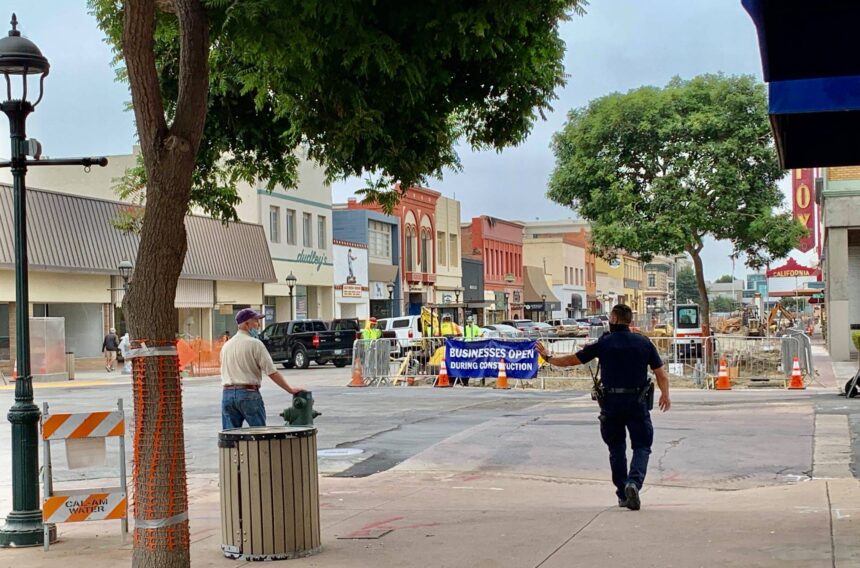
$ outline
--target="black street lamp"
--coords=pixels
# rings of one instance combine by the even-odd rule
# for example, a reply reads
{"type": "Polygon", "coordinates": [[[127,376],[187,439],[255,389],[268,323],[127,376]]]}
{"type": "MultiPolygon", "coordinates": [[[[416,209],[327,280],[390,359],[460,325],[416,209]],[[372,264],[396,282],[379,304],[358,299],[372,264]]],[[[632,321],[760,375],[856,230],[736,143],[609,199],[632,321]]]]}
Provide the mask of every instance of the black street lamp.
{"type": "Polygon", "coordinates": [[[509,305],[510,299],[510,293],[506,292],[504,293],[505,305],[505,317],[506,319],[510,317],[510,309],[509,305]]]}
{"type": "Polygon", "coordinates": [[[133,270],[133,265],[130,261],[126,260],[122,260],[118,266],[118,270],[120,274],[123,281],[123,291],[127,294],[128,290],[130,277],[133,270]]]}
{"type": "Polygon", "coordinates": [[[296,287],[297,279],[292,272],[286,277],[286,282],[288,286],[289,290],[290,306],[291,308],[290,313],[290,320],[295,319],[295,309],[293,301],[293,292],[295,285],[296,287]]]}
{"type": "Polygon", "coordinates": [[[455,315],[456,313],[455,319],[455,323],[459,325],[460,315],[460,297],[463,292],[462,288],[459,287],[454,290],[455,296],[455,315]]]}
{"type": "MultiPolygon", "coordinates": [[[[40,412],[34,402],[31,369],[29,333],[29,306],[25,175],[29,166],[80,165],[88,168],[94,165],[107,166],[107,158],[87,158],[40,160],[41,148],[37,140],[26,140],[26,119],[42,99],[44,82],[50,68],[49,62],[33,42],[21,36],[15,14],[13,13],[8,36],[0,39],[0,72],[5,80],[5,97],[0,104],[0,109],[10,121],[11,160],[0,162],[0,167],[10,167],[13,179],[13,196],[15,247],[16,310],[16,361],[18,376],[15,387],[15,401],[7,416],[12,428],[12,475],[13,509],[6,517],[5,524],[0,530],[0,547],[16,547],[37,546],[43,544],[44,534],[39,499],[38,427],[40,412]],[[28,80],[29,76],[38,76],[38,95],[34,103],[28,99],[29,89],[28,80]]],[[[57,533],[52,529],[49,539],[54,540],[57,533]]]]}
{"type": "Polygon", "coordinates": [[[541,296],[542,300],[542,307],[544,322],[546,322],[548,318],[547,317],[546,295],[542,294],[541,296]]]}
{"type": "Polygon", "coordinates": [[[396,287],[394,282],[387,283],[387,290],[389,295],[390,309],[391,310],[390,317],[395,317],[394,302],[394,292],[396,287]]]}

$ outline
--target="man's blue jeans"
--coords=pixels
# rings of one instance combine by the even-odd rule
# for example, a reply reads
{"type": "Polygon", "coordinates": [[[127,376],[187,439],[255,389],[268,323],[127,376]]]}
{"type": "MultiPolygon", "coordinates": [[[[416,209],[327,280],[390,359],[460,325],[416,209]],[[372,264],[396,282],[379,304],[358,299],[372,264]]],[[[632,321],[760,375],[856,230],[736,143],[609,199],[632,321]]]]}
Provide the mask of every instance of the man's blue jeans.
{"type": "Polygon", "coordinates": [[[644,401],[639,400],[638,395],[617,395],[611,394],[606,396],[603,410],[601,414],[601,435],[609,450],[613,484],[616,486],[618,498],[625,498],[624,488],[627,483],[632,482],[641,490],[645,478],[653,439],[653,428],[650,417],[650,413],[644,401]],[[628,431],[630,436],[632,455],[629,472],[627,468],[626,441],[628,431]]]}
{"type": "Polygon", "coordinates": [[[224,389],[222,397],[222,429],[241,428],[244,420],[250,426],[266,426],[266,413],[262,397],[258,390],[235,389],[224,389]]]}

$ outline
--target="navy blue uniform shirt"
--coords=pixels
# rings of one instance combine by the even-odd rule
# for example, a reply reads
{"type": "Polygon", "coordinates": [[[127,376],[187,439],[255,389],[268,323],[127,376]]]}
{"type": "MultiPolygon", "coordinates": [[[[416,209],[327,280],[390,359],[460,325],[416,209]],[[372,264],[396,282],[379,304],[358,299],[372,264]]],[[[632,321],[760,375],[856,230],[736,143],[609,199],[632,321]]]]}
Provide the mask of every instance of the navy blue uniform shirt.
{"type": "Polygon", "coordinates": [[[647,382],[647,370],[650,365],[652,370],[662,367],[663,363],[656,349],[650,340],[642,335],[625,330],[620,330],[603,336],[596,342],[586,346],[575,355],[584,365],[597,357],[600,362],[602,383],[607,388],[642,388],[647,382]]]}

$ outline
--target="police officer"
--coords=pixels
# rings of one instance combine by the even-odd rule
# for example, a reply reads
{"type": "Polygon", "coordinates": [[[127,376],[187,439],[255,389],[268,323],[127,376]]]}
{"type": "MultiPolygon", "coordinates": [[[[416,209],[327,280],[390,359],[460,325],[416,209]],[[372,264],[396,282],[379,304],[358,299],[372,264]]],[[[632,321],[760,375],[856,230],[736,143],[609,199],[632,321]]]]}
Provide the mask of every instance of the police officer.
{"type": "Polygon", "coordinates": [[[552,356],[543,344],[537,344],[537,351],[552,365],[564,367],[586,364],[596,358],[600,362],[603,399],[600,417],[601,435],[609,450],[613,484],[616,488],[619,506],[635,510],[640,510],[640,492],[645,478],[653,437],[653,430],[648,405],[643,395],[648,386],[647,367],[651,367],[655,374],[660,391],[659,406],[665,413],[670,407],[668,376],[656,348],[646,337],[630,331],[629,327],[632,321],[632,309],[620,303],[612,309],[609,319],[610,332],[575,354],[552,356]],[[626,440],[629,431],[632,453],[629,471],[627,465],[626,440]]]}

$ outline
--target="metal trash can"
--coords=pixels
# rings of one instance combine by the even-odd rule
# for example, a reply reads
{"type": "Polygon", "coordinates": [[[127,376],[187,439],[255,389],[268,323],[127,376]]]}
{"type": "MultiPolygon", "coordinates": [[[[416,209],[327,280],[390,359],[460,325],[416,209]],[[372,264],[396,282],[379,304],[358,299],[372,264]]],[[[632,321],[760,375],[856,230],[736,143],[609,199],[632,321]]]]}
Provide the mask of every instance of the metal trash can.
{"type": "Polygon", "coordinates": [[[316,429],[311,427],[253,427],[221,431],[219,435],[221,511],[222,523],[222,550],[225,557],[249,561],[290,559],[313,555],[321,550],[320,529],[316,429]]]}
{"type": "Polygon", "coordinates": [[[75,380],[75,353],[72,351],[65,351],[65,363],[68,380],[75,380]]]}

